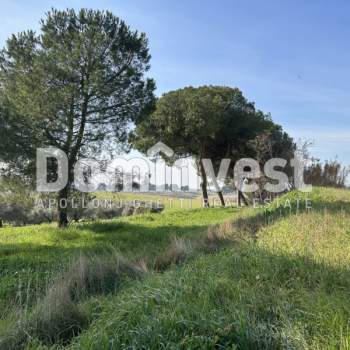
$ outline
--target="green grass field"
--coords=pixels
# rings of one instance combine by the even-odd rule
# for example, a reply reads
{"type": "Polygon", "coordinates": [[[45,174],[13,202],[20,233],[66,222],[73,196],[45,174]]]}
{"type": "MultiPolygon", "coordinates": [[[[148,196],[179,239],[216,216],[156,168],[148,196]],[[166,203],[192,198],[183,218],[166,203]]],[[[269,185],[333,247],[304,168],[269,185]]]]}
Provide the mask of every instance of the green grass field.
{"type": "MultiPolygon", "coordinates": [[[[0,230],[0,253],[1,265],[0,296],[1,302],[0,349],[17,348],[46,349],[257,349],[350,349],[350,191],[315,188],[312,194],[306,195],[294,192],[282,197],[266,210],[262,208],[229,208],[166,210],[160,214],[147,214],[108,221],[73,225],[63,232],[50,225],[14,228],[7,227],[0,230]],[[69,302],[52,305],[52,295],[61,296],[52,282],[57,274],[69,270],[82,255],[108,259],[116,249],[128,262],[111,269],[94,257],[94,264],[100,264],[102,273],[108,283],[118,278],[118,288],[86,288],[82,296],[68,296],[69,302]],[[40,309],[40,305],[62,308],[62,316],[40,309]],[[311,198],[312,209],[307,211],[304,207],[305,198],[311,198]],[[166,259],[170,262],[165,268],[157,269],[157,263],[166,259]],[[43,335],[43,330],[55,334],[49,339],[43,335]],[[142,273],[130,273],[130,269],[136,270],[142,265],[142,273]],[[76,313],[67,310],[77,307],[76,313]]],[[[70,290],[78,290],[71,282],[82,280],[70,277],[70,290]]],[[[97,269],[89,267],[77,271],[90,271],[94,277],[97,269]]]]}
{"type": "Polygon", "coordinates": [[[142,258],[149,260],[161,252],[169,244],[170,238],[176,236],[189,238],[203,234],[208,226],[229,218],[237,209],[215,209],[205,211],[198,209],[178,211],[174,210],[158,214],[147,214],[129,217],[125,217],[113,220],[71,225],[67,230],[62,231],[56,228],[57,224],[20,227],[6,227],[0,230],[0,257],[1,271],[0,294],[0,314],[13,303],[27,303],[28,295],[24,298],[20,295],[25,293],[29,283],[31,292],[29,298],[41,292],[46,286],[48,280],[56,273],[82,253],[89,254],[102,254],[111,247],[115,248],[129,258],[135,260],[142,258]],[[13,298],[17,293],[19,297],[13,298]],[[31,291],[35,289],[35,294],[31,291]]]}

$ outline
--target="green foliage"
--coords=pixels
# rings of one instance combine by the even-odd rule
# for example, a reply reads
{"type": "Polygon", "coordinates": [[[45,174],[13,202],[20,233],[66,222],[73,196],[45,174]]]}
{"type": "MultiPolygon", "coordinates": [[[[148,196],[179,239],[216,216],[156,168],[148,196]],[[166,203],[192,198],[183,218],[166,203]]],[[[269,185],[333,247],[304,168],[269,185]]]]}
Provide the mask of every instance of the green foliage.
{"type": "Polygon", "coordinates": [[[143,78],[144,72],[148,70],[150,57],[145,34],[132,31],[122,20],[110,13],[83,9],[78,14],[74,10],[60,11],[52,9],[41,23],[41,34],[37,35],[31,31],[21,33],[10,38],[1,53],[1,67],[0,71],[2,104],[8,108],[2,114],[7,118],[8,126],[28,137],[35,137],[31,140],[34,145],[49,145],[58,147],[68,153],[71,157],[84,152],[87,147],[97,146],[99,142],[109,137],[117,137],[118,141],[125,140],[126,124],[140,115],[152,100],[153,82],[143,78]],[[11,119],[6,111],[15,116],[11,119]]]}
{"type": "Polygon", "coordinates": [[[132,138],[134,146],[144,152],[156,142],[162,141],[174,150],[178,156],[192,155],[199,158],[210,157],[215,147],[226,146],[225,151],[220,148],[222,158],[231,156],[230,151],[235,152],[245,143],[255,137],[259,132],[272,125],[270,117],[256,110],[253,103],[248,102],[244,97],[239,89],[226,87],[212,86],[205,86],[197,88],[189,87],[164,94],[157,102],[155,111],[150,118],[141,119],[137,126],[132,138]]]}
{"type": "MultiPolygon", "coordinates": [[[[41,23],[41,30],[39,35],[31,31],[23,32],[8,39],[6,46],[0,53],[0,124],[6,132],[2,131],[1,157],[9,169],[14,168],[22,173],[33,174],[36,148],[50,146],[59,148],[67,154],[69,161],[69,186],[59,194],[61,199],[67,198],[73,175],[72,171],[78,157],[96,152],[103,146],[125,143],[129,123],[136,120],[153,106],[154,81],[144,78],[145,73],[149,68],[150,57],[146,35],[130,29],[123,21],[111,13],[84,9],[77,13],[73,10],[60,11],[52,9],[41,23]]],[[[68,218],[61,217],[63,225],[68,218]]]]}
{"type": "MultiPolygon", "coordinates": [[[[262,133],[268,133],[271,146],[271,153],[269,159],[273,156],[290,156],[294,146],[291,138],[278,126],[273,123],[270,116],[256,109],[253,103],[249,102],[238,88],[234,88],[215,86],[203,86],[198,88],[188,87],[164,94],[157,102],[155,111],[147,118],[140,119],[135,130],[131,136],[131,141],[134,147],[143,152],[160,140],[173,149],[177,157],[192,156],[196,159],[197,167],[202,179],[202,188],[204,201],[208,200],[207,187],[207,177],[201,159],[206,158],[211,159],[215,170],[219,169],[222,159],[227,158],[236,161],[241,158],[248,157],[256,158],[259,152],[257,148],[253,146],[253,141],[262,133]]],[[[233,167],[230,168],[229,178],[233,178],[233,167]]],[[[219,194],[222,205],[224,205],[224,199],[219,194]]]]}

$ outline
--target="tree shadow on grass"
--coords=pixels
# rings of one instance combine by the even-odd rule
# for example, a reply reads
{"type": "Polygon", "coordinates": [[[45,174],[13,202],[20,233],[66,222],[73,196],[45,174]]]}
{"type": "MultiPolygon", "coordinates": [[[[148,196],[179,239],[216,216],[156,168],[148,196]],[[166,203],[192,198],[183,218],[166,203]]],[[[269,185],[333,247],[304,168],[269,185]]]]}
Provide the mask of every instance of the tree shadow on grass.
{"type": "Polygon", "coordinates": [[[123,253],[133,253],[141,252],[147,254],[147,250],[148,248],[151,252],[158,251],[165,247],[165,244],[169,243],[170,238],[175,236],[179,237],[192,238],[202,235],[205,235],[206,229],[211,225],[195,225],[183,226],[171,224],[167,224],[154,226],[150,226],[129,222],[97,222],[84,225],[77,225],[76,230],[93,233],[89,238],[96,249],[99,249],[101,245],[106,244],[115,247],[123,253]]]}
{"type": "Polygon", "coordinates": [[[102,254],[109,252],[113,249],[125,256],[131,258],[138,259],[142,257],[151,257],[165,249],[172,237],[178,236],[189,238],[198,236],[201,233],[205,233],[206,226],[194,225],[184,227],[175,225],[168,225],[153,227],[125,222],[121,222],[105,221],[92,223],[75,225],[66,230],[53,230],[49,237],[49,244],[32,243],[28,242],[6,243],[0,243],[0,271],[14,272],[24,269],[49,269],[56,264],[65,265],[78,256],[82,254],[102,254]]]}

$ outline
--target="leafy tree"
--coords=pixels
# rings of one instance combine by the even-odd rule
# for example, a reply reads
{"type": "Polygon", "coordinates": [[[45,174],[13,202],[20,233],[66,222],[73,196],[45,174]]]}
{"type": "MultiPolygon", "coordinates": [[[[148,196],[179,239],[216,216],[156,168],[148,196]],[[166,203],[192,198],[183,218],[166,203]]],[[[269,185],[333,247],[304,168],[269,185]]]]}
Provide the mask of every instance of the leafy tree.
{"type": "MultiPolygon", "coordinates": [[[[178,157],[191,156],[195,157],[198,168],[202,181],[203,200],[208,204],[207,178],[202,161],[203,157],[212,159],[214,168],[218,169],[221,159],[229,158],[235,161],[245,155],[254,153],[248,142],[252,140],[261,132],[275,127],[270,117],[255,108],[253,103],[247,101],[240,90],[236,88],[213,86],[204,86],[197,88],[189,87],[164,94],[156,103],[156,109],[149,118],[144,118],[139,120],[136,128],[131,137],[131,141],[136,148],[143,152],[156,142],[162,141],[174,150],[178,157]]],[[[218,192],[223,206],[224,202],[222,193],[218,192]]]]}
{"type": "MultiPolygon", "coordinates": [[[[133,31],[121,20],[112,13],[82,9],[78,14],[73,10],[60,11],[52,9],[41,22],[41,31],[39,35],[31,31],[23,32],[8,39],[6,46],[0,53],[0,118],[2,145],[0,147],[0,157],[7,165],[7,169],[14,169],[19,173],[33,176],[36,147],[54,146],[61,149],[67,154],[69,163],[68,185],[58,193],[58,200],[67,200],[73,180],[73,169],[78,157],[91,155],[105,147],[126,142],[128,125],[147,112],[153,105],[154,82],[143,77],[149,68],[150,58],[147,39],[144,33],[133,31]]],[[[68,222],[66,209],[61,208],[59,214],[59,226],[64,227],[68,222]]]]}

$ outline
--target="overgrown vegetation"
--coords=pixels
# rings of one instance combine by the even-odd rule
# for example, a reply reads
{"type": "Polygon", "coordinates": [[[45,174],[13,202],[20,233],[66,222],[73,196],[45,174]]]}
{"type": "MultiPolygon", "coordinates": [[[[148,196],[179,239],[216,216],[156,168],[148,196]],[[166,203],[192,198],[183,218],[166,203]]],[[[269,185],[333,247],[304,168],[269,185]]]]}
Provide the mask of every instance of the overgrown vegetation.
{"type": "Polygon", "coordinates": [[[350,333],[348,327],[350,308],[347,293],[350,286],[349,256],[350,240],[348,229],[350,222],[350,197],[348,191],[316,188],[311,194],[291,193],[274,202],[269,208],[169,210],[159,215],[150,214],[91,224],[74,225],[64,232],[47,225],[40,227],[38,234],[29,227],[21,228],[4,228],[2,236],[2,278],[1,283],[3,310],[1,345],[3,349],[28,347],[35,349],[50,347],[97,349],[143,348],[158,349],[160,343],[166,349],[223,348],[252,349],[350,349],[350,333]],[[20,290],[25,301],[13,308],[4,308],[20,290]],[[32,288],[35,274],[44,282],[43,276],[48,276],[41,289],[32,288]],[[303,204],[296,208],[297,200],[301,203],[307,198],[311,200],[314,209],[306,211],[303,204]],[[31,269],[26,272],[31,278],[25,280],[19,261],[31,269]],[[45,261],[45,271],[41,270],[45,261]]]}

